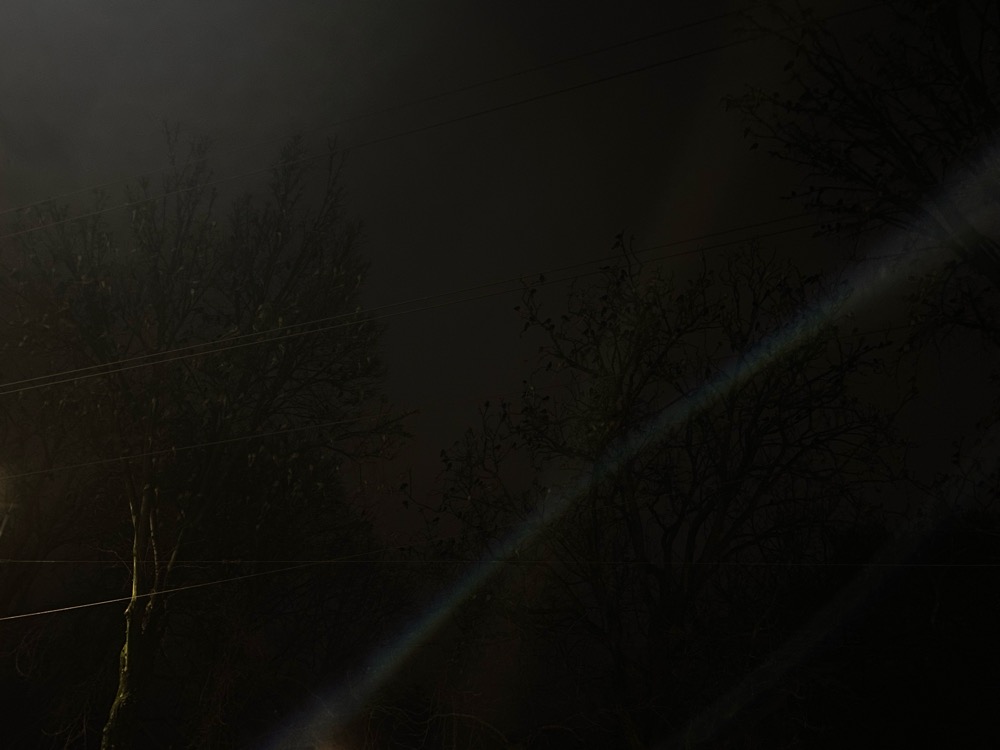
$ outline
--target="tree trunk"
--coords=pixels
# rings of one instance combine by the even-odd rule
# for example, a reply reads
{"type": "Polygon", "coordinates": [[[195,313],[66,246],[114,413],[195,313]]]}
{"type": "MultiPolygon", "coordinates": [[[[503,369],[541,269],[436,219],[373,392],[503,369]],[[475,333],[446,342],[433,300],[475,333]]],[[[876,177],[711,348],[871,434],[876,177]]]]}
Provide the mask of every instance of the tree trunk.
{"type": "Polygon", "coordinates": [[[139,696],[139,690],[145,682],[152,666],[155,642],[149,627],[148,614],[149,605],[143,608],[134,596],[125,612],[126,627],[124,644],[121,651],[118,688],[102,735],[102,750],[130,750],[135,747],[139,696]]]}
{"type": "Polygon", "coordinates": [[[102,733],[101,750],[131,750],[135,747],[139,711],[140,691],[149,681],[158,642],[159,628],[162,612],[162,602],[158,595],[157,576],[155,571],[151,573],[145,564],[148,560],[147,547],[151,543],[155,551],[155,531],[151,524],[155,491],[147,485],[142,491],[139,502],[132,502],[133,528],[133,557],[131,597],[125,612],[125,637],[120,655],[118,688],[102,733]]]}

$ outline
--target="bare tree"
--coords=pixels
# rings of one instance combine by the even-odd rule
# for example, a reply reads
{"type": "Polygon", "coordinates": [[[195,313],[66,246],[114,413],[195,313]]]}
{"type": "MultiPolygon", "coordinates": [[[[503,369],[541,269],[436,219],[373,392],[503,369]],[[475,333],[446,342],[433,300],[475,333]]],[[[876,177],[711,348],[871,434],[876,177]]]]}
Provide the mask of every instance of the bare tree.
{"type": "Polygon", "coordinates": [[[1000,153],[996,140],[1000,126],[1000,10],[989,0],[892,0],[869,8],[864,25],[821,21],[806,8],[775,1],[749,15],[754,29],[780,39],[789,53],[782,80],[727,98],[727,105],[742,114],[753,149],[762,144],[773,156],[803,167],[804,179],[791,195],[829,220],[829,229],[855,231],[890,228],[907,243],[946,251],[934,273],[925,275],[913,293],[922,325],[918,334],[947,331],[956,326],[977,331],[994,344],[1000,343],[998,291],[1000,287],[1000,225],[997,220],[1000,197],[1000,153]]]}
{"type": "Polygon", "coordinates": [[[747,118],[747,134],[777,157],[802,165],[808,173],[805,190],[796,193],[807,205],[855,226],[890,225],[907,232],[916,231],[947,247],[999,285],[1000,265],[995,225],[990,218],[997,201],[998,165],[995,138],[998,127],[997,100],[1000,90],[1000,16],[994,3],[975,0],[917,2],[896,0],[873,10],[861,34],[840,23],[819,21],[806,9],[791,10],[781,2],[769,3],[770,16],[760,13],[750,18],[757,29],[780,39],[790,51],[785,80],[775,87],[756,87],[727,101],[747,118]]]}
{"type": "MultiPolygon", "coordinates": [[[[483,410],[483,425],[446,453],[446,508],[461,520],[470,552],[519,535],[546,506],[559,517],[538,537],[526,538],[480,604],[483,616],[503,613],[533,648],[543,648],[548,671],[570,676],[577,696],[562,708],[567,714],[582,712],[621,742],[639,747],[714,690],[733,665],[714,637],[768,621],[767,600],[779,581],[769,564],[820,561],[835,530],[865,515],[868,489],[892,476],[894,462],[887,439],[891,416],[862,399],[853,387],[880,367],[881,347],[841,333],[836,317],[815,322],[807,336],[788,338],[788,328],[823,291],[817,278],[803,278],[792,265],[750,250],[732,256],[718,268],[706,265],[684,284],[628,261],[605,269],[601,283],[572,291],[568,311],[557,319],[547,318],[531,292],[522,309],[527,326],[544,334],[540,368],[527,383],[520,403],[483,410]]],[[[543,699],[551,703],[570,692],[547,687],[543,699]]]]}
{"type": "MultiPolygon", "coordinates": [[[[173,169],[158,190],[143,181],[130,193],[125,231],[115,234],[101,209],[77,220],[56,206],[25,216],[16,243],[5,251],[4,294],[22,302],[16,334],[25,349],[67,375],[40,380],[49,408],[34,421],[43,442],[68,433],[68,449],[32,453],[39,471],[75,463],[86,488],[87,513],[99,512],[100,542],[127,561],[130,583],[115,695],[103,732],[102,748],[132,748],[140,741],[140,705],[167,628],[171,586],[205,578],[201,569],[183,566],[186,557],[239,560],[287,559],[290,554],[333,553],[337,535],[324,524],[335,524],[345,499],[340,469],[345,460],[383,452],[398,428],[377,393],[383,369],[374,352],[381,327],[365,318],[357,299],[366,268],[357,255],[358,227],[342,215],[335,153],[329,152],[325,174],[314,174],[301,141],[290,142],[271,171],[263,201],[250,195],[237,199],[221,226],[210,187],[206,145],[194,144],[189,155],[181,155],[175,130],[168,137],[173,169]]],[[[79,516],[82,498],[63,496],[61,504],[79,516]]],[[[228,569],[243,574],[261,572],[253,566],[228,569]]]]}

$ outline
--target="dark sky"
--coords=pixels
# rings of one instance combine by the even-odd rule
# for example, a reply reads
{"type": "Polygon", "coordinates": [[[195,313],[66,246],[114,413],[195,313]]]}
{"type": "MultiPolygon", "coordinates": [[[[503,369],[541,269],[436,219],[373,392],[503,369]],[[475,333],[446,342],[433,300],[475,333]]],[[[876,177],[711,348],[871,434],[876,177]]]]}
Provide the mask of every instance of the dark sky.
{"type": "MultiPolygon", "coordinates": [[[[193,135],[211,135],[217,144],[216,175],[223,177],[268,165],[286,135],[306,130],[314,142],[332,133],[349,152],[344,177],[351,208],[366,224],[365,253],[373,263],[366,296],[371,307],[607,256],[616,233],[627,229],[641,247],[796,213],[796,206],[778,200],[792,175],[746,146],[737,117],[724,113],[720,99],[751,82],[774,80],[784,60],[761,41],[704,54],[476,117],[464,116],[658,62],[701,52],[735,41],[737,19],[725,18],[417,105],[401,105],[735,10],[745,2],[595,4],[567,14],[559,3],[515,2],[346,2],[237,0],[143,4],[106,0],[82,4],[51,0],[7,0],[0,9],[0,205],[5,208],[163,166],[162,120],[178,121],[193,135]],[[455,119],[447,124],[365,146],[370,141],[455,119]],[[333,123],[388,108],[393,111],[329,127],[333,123]]],[[[518,338],[517,293],[393,317],[385,341],[391,398],[422,413],[409,424],[418,437],[400,464],[414,463],[425,482],[436,469],[436,455],[474,419],[477,402],[516,394],[533,349],[518,338]]]]}
{"type": "MultiPolygon", "coordinates": [[[[783,199],[801,176],[758,151],[751,152],[738,116],[723,109],[722,98],[752,84],[777,87],[787,57],[769,41],[744,42],[734,12],[755,0],[554,3],[529,0],[172,0],[157,3],[120,0],[1,0],[0,5],[0,213],[51,196],[68,195],[78,209],[87,204],[87,187],[101,184],[120,197],[122,181],[165,166],[163,120],[179,123],[189,136],[210,136],[216,144],[213,162],[223,196],[254,188],[288,136],[304,132],[312,149],[334,135],[347,155],[342,179],[350,212],[364,222],[363,254],[372,262],[364,299],[371,309],[608,257],[619,231],[633,235],[638,249],[736,229],[734,233],[655,251],[652,256],[753,236],[747,226],[800,213],[800,206],[783,199]]],[[[419,411],[406,425],[415,437],[380,477],[393,487],[413,468],[416,496],[433,492],[439,452],[477,421],[477,407],[487,399],[516,398],[533,365],[537,341],[521,338],[517,291],[420,310],[443,299],[412,303],[389,319],[382,352],[389,369],[388,396],[401,408],[419,411]]],[[[948,463],[952,438],[968,432],[995,390],[979,352],[967,348],[945,361],[927,356],[922,367],[939,380],[901,420],[899,432],[923,441],[908,456],[927,475],[948,463]]],[[[487,697],[502,696],[512,708],[523,700],[519,656],[485,648],[475,659],[487,697]]],[[[403,631],[372,663],[402,659],[471,588],[461,582],[403,631]]],[[[389,492],[371,496],[383,532],[402,535],[420,527],[389,492]]],[[[825,261],[829,247],[803,232],[772,240],[807,265],[825,261]]],[[[864,306],[865,328],[884,324],[899,311],[886,300],[898,291],[885,283],[864,306]]],[[[824,14],[869,4],[870,0],[801,0],[824,14]]],[[[539,294],[557,310],[566,287],[553,283],[539,294]]],[[[860,12],[843,22],[864,30],[873,19],[860,12]]],[[[758,231],[805,224],[794,219],[758,231]]],[[[931,628],[942,598],[938,582],[931,628]]]]}

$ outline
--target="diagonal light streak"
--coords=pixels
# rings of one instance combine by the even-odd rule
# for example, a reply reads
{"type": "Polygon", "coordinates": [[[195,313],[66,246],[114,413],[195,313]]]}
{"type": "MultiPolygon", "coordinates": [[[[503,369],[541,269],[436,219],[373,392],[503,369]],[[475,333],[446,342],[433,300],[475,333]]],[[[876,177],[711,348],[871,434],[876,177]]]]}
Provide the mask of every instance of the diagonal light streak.
{"type": "MultiPolygon", "coordinates": [[[[293,723],[295,738],[321,738],[341,729],[358,714],[368,700],[415,650],[443,625],[457,608],[490,580],[516,552],[539,538],[550,525],[565,514],[593,485],[614,474],[625,462],[639,453],[650,441],[658,438],[710,408],[726,395],[739,388],[784,354],[814,337],[832,320],[861,306],[907,275],[903,271],[937,258],[940,252],[933,251],[900,257],[895,254],[867,271],[858,270],[834,292],[804,310],[783,328],[759,343],[745,355],[721,370],[698,390],[677,399],[644,424],[637,427],[608,449],[592,471],[586,472],[561,493],[555,493],[490,555],[485,555],[385,648],[375,653],[352,683],[346,681],[333,689],[324,703],[323,716],[303,717],[293,723]]],[[[288,741],[287,733],[274,748],[282,748],[288,741]]]]}

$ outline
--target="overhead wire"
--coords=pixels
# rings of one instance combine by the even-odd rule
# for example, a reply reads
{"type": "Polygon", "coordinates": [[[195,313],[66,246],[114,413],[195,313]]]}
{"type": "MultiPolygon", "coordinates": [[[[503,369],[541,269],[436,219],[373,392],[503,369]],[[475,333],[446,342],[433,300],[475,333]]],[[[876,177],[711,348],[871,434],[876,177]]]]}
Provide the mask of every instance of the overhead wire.
{"type": "MultiPolygon", "coordinates": [[[[181,354],[146,362],[146,357],[138,357],[112,364],[126,365],[93,373],[90,368],[80,368],[0,385],[0,396],[17,394],[40,388],[54,386],[146,367],[217,354],[237,348],[275,342],[298,336],[322,333],[351,324],[374,321],[407,313],[419,312],[523,290],[546,283],[560,283],[602,273],[601,268],[548,281],[524,282],[535,274],[522,275],[505,280],[415,299],[419,301],[451,296],[465,291],[518,281],[523,283],[522,287],[500,289],[469,297],[462,297],[355,321],[288,333],[255,341],[238,343],[195,352],[186,351],[189,347],[179,350],[181,354]]],[[[11,480],[134,460],[175,454],[179,452],[270,437],[313,429],[321,429],[385,416],[384,412],[373,412],[344,419],[241,435],[215,440],[105,458],[6,475],[4,479],[11,480]]],[[[820,226],[826,221],[817,221],[806,224],[662,255],[646,260],[659,261],[719,249],[765,237],[770,237],[820,226]]],[[[739,229],[704,234],[698,237],[660,243],[633,251],[636,256],[648,253],[654,250],[692,242],[703,237],[731,234],[739,229]]],[[[544,275],[606,262],[621,257],[617,255],[568,265],[536,274],[540,280],[544,275]]],[[[865,335],[903,329],[910,326],[902,325],[861,332],[865,335]]],[[[787,220],[786,218],[754,223],[751,227],[787,220]]],[[[405,303],[394,303],[377,309],[391,308],[405,303]]],[[[879,257],[891,257],[904,252],[879,257]]]]}
{"type": "MultiPolygon", "coordinates": [[[[364,311],[347,312],[340,314],[185,346],[8,382],[0,384],[0,397],[158,365],[172,363],[249,347],[270,344],[378,321],[411,313],[427,311],[465,302],[475,301],[543,285],[543,281],[529,282],[531,278],[541,279],[545,276],[620,259],[618,254],[478,284],[377,306],[364,311]],[[447,299],[494,287],[505,287],[475,295],[447,299]],[[411,305],[435,301],[441,301],[417,307],[411,305]],[[401,307],[405,308],[394,312],[382,312],[401,307]]],[[[678,252],[651,257],[646,262],[657,262],[758,240],[825,226],[828,220],[817,220],[810,222],[678,252]]],[[[667,241],[631,251],[637,256],[658,250],[801,218],[808,214],[796,214],[680,239],[667,241]]],[[[601,273],[598,269],[562,279],[567,280],[601,273]]],[[[881,257],[894,257],[905,253],[893,253],[881,257]]]]}
{"type": "Polygon", "coordinates": [[[0,616],[0,622],[12,621],[108,605],[118,603],[124,603],[133,600],[142,600],[156,596],[163,596],[184,591],[229,583],[246,579],[286,572],[313,566],[316,563],[303,563],[298,565],[290,566],[276,570],[258,572],[212,581],[170,588],[159,591],[137,594],[133,596],[123,596],[93,601],[72,605],[11,615],[0,616]]]}
{"type": "MultiPolygon", "coordinates": [[[[92,365],[0,383],[0,396],[19,393],[34,389],[117,373],[134,369],[219,353],[243,347],[276,342],[295,337],[320,333],[351,325],[358,325],[394,316],[482,298],[490,295],[452,300],[441,304],[404,310],[371,317],[375,313],[502,286],[525,282],[525,279],[541,277],[617,259],[621,255],[610,255],[599,258],[551,268],[381,305],[360,312],[354,311],[227,337],[92,365]],[[333,325],[325,325],[346,319],[350,320],[333,325]]],[[[800,213],[660,243],[634,251],[638,255],[654,251],[802,218],[810,214],[800,213]]],[[[763,238],[823,225],[821,220],[799,227],[755,235],[754,238],[763,238]]],[[[659,260],[726,246],[733,243],[720,244],[652,259],[659,260]]],[[[504,293],[520,290],[524,286],[495,292],[504,293]]]]}
{"type": "MultiPolygon", "coordinates": [[[[412,550],[415,544],[391,546],[339,558],[329,558],[300,561],[227,559],[213,560],[184,560],[181,565],[188,566],[230,564],[234,565],[295,563],[275,570],[261,571],[192,584],[131,596],[124,596],[0,617],[0,622],[10,621],[55,614],[141,599],[241,581],[247,579],[330,564],[469,564],[484,563],[483,559],[461,558],[447,558],[425,559],[413,558],[361,560],[357,558],[391,550],[412,550]]],[[[700,566],[729,567],[812,567],[895,568],[1000,568],[1000,563],[907,563],[874,561],[854,563],[823,562],[713,561],[689,561],[678,563],[688,567],[700,566]]],[[[41,564],[72,563],[120,565],[122,561],[66,560],[31,560],[0,558],[0,564],[41,564]]],[[[563,559],[495,558],[486,561],[498,564],[522,565],[559,564],[568,561],[563,559]]],[[[233,438],[154,452],[158,454],[232,442],[248,439],[248,435],[233,438]]],[[[633,560],[596,560],[591,562],[606,565],[645,565],[645,562],[633,560]]],[[[113,459],[88,462],[87,466],[138,457],[138,455],[117,457],[113,459]]],[[[896,326],[861,333],[865,335],[910,326],[896,326]]],[[[313,425],[272,432],[277,434],[320,426],[313,425]]],[[[50,467],[49,472],[78,467],[50,467]]],[[[5,477],[12,479],[26,474],[5,477]]]]}
{"type": "MultiPolygon", "coordinates": [[[[260,571],[138,594],[96,600],[70,605],[4,616],[0,616],[0,622],[7,622],[92,608],[168,595],[196,589],[211,587],[333,563],[347,563],[356,561],[342,559],[307,561],[273,570],[260,571]]],[[[854,563],[737,561],[719,562],[706,561],[670,563],[690,567],[701,567],[834,568],[909,569],[1000,569],[1000,563],[960,563],[956,562],[924,563],[884,562],[875,561],[854,563]]],[[[494,564],[563,564],[566,560],[518,560],[503,558],[489,560],[459,559],[433,560],[418,559],[357,561],[366,563],[447,564],[465,565],[487,562],[494,564]]],[[[619,565],[623,564],[647,566],[649,562],[600,560],[594,561],[569,560],[574,563],[583,564],[619,565]]],[[[0,562],[32,562],[26,561],[0,560],[0,562]]],[[[358,555],[374,553],[366,552],[358,555]]]]}
{"type": "MultiPolygon", "coordinates": [[[[384,142],[396,138],[425,131],[445,125],[470,119],[546,98],[550,96],[555,96],[584,88],[642,72],[674,62],[689,59],[695,56],[723,50],[752,40],[754,39],[745,39],[689,54],[663,60],[600,78],[531,97],[526,98],[467,114],[428,125],[375,139],[349,147],[347,151],[384,142]]],[[[186,352],[181,356],[165,359],[158,359],[154,362],[144,361],[140,363],[139,360],[145,360],[151,357],[163,357],[161,352],[120,361],[118,364],[130,363],[128,367],[122,367],[116,370],[108,370],[97,373],[89,372],[85,375],[52,382],[38,383],[33,383],[39,379],[59,377],[59,374],[38,377],[6,384],[6,386],[31,382],[33,384],[24,388],[0,391],[0,395],[6,395],[49,385],[53,385],[111,373],[143,366],[149,366],[207,354],[253,344],[268,343],[299,335],[322,332],[322,330],[329,330],[332,326],[325,329],[298,332],[279,337],[268,338],[252,342],[218,348],[214,351],[201,351],[194,353],[187,350],[204,345],[199,344],[173,351],[186,352]]],[[[11,475],[6,478],[10,479],[42,473],[49,473],[56,471],[132,459],[142,456],[161,455],[174,452],[250,439],[264,437],[313,428],[320,428],[371,417],[373,415],[364,415],[347,420],[340,420],[319,425],[309,425],[246,436],[240,436],[217,441],[211,441],[199,444],[178,447],[140,454],[129,455],[68,466],[60,467],[52,467],[48,469],[16,475],[11,475]]],[[[77,221],[110,211],[128,207],[146,201],[164,197],[200,187],[206,187],[221,183],[225,181],[260,173],[274,168],[269,166],[268,168],[240,174],[208,182],[194,188],[187,188],[174,191],[167,191],[161,194],[137,201],[133,201],[100,210],[71,217],[45,225],[33,227],[4,235],[0,235],[0,239],[12,237],[31,231],[35,231],[71,221],[77,221]]],[[[164,591],[141,595],[137,598],[143,598],[155,595],[173,593],[181,591],[232,582],[254,577],[293,570],[330,561],[310,561],[274,571],[266,571],[239,576],[169,589],[164,591]]],[[[19,615],[0,617],[0,621],[4,621],[55,613],[119,602],[129,601],[131,597],[121,597],[102,601],[47,610],[19,615]]],[[[524,275],[501,282],[491,282],[460,290],[453,291],[384,306],[375,309],[383,309],[448,296],[476,290],[503,283],[510,283],[514,281],[523,281],[524,275]]],[[[505,289],[474,297],[455,300],[412,310],[405,310],[400,312],[384,315],[379,317],[388,317],[409,312],[415,312],[460,302],[469,301],[497,294],[508,293],[518,289],[505,289]]],[[[664,243],[637,251],[637,253],[645,253],[655,249],[681,243],[695,241],[701,238],[731,233],[742,228],[707,234],[700,237],[664,243]]],[[[670,255],[662,257],[672,257],[699,252],[716,247],[728,246],[737,242],[747,242],[746,237],[732,242],[721,243],[717,245],[670,255]]],[[[803,226],[780,230],[760,236],[771,236],[818,226],[827,222],[815,222],[803,226]]],[[[539,276],[549,273],[553,273],[599,262],[603,262],[608,259],[595,260],[563,267],[559,269],[541,272],[539,276]]],[[[833,15],[827,19],[851,14],[885,4],[883,1],[875,4],[833,15]]],[[[744,228],[764,225],[801,217],[801,214],[794,217],[786,217],[748,225],[744,228]]],[[[94,368],[106,368],[108,364],[102,364],[67,372],[62,374],[77,373],[94,368]]],[[[284,330],[288,328],[305,326],[330,319],[321,319],[321,321],[313,321],[273,330],[284,330]]],[[[251,334],[246,334],[238,338],[254,336],[265,336],[269,332],[259,332],[251,334]]],[[[531,71],[523,71],[493,80],[501,80],[505,78],[523,74],[531,71]]],[[[296,161],[321,158],[324,154],[305,157],[296,161]]],[[[550,67],[565,61],[565,60],[547,64],[538,68],[550,67]]],[[[461,90],[467,90],[490,82],[484,82],[480,84],[474,84],[461,90]]],[[[609,49],[629,43],[636,43],[634,41],[617,44],[604,49],[609,49]]],[[[0,560],[0,562],[31,562],[28,561],[0,560]]],[[[369,320],[376,320],[380,318],[366,318],[358,322],[365,322],[369,320]]],[[[439,98],[449,93],[435,95],[430,98],[439,98]]],[[[4,213],[24,209],[20,207],[15,209],[10,209],[4,213]]],[[[587,56],[598,52],[592,52],[577,57],[587,56]]],[[[458,560],[453,562],[470,562],[467,560],[458,560]]],[[[585,276],[589,274],[581,274],[574,278],[585,276]]],[[[654,34],[644,37],[649,38],[658,34],[654,34]]],[[[397,107],[409,106],[409,104],[404,104],[397,107]]],[[[88,189],[84,188],[76,192],[81,192],[88,189]]],[[[222,342],[228,342],[228,339],[223,339],[222,342]]],[[[565,281],[570,279],[561,279],[558,281],[565,281]]],[[[355,312],[348,315],[355,315],[355,312]]]]}
{"type": "MultiPolygon", "coordinates": [[[[253,559],[183,559],[176,564],[185,566],[293,564],[297,566],[390,564],[441,565],[464,565],[484,562],[513,565],[556,565],[570,563],[603,566],[648,566],[651,561],[628,559],[529,558],[520,557],[512,558],[448,558],[444,557],[424,558],[401,557],[397,558],[376,557],[371,559],[359,559],[365,555],[374,555],[386,550],[405,550],[419,545],[397,545],[379,550],[371,550],[347,557],[297,560],[253,559]]],[[[761,561],[701,561],[670,560],[669,565],[680,567],[805,567],[850,568],[868,567],[877,568],[947,568],[954,567],[977,568],[1000,568],[1000,562],[987,563],[933,562],[900,563],[876,561],[843,562],[761,561]]],[[[26,559],[0,558],[0,564],[55,564],[123,566],[122,560],[66,559],[26,559]]],[[[262,571],[253,575],[295,569],[285,568],[278,571],[262,571]]],[[[240,579],[235,577],[216,581],[222,583],[240,579]]],[[[146,560],[141,564],[156,565],[156,561],[146,560]]]]}
{"type": "MultiPolygon", "coordinates": [[[[104,458],[4,475],[4,479],[13,480],[142,459],[171,455],[181,452],[260,439],[310,430],[318,430],[345,424],[352,424],[368,419],[375,419],[386,416],[380,411],[327,422],[302,425],[254,433],[243,434],[226,438],[104,458]]],[[[0,391],[0,396],[52,385],[56,385],[155,364],[162,364],[205,354],[201,352],[160,361],[133,365],[128,368],[99,373],[90,373],[60,380],[29,386],[14,390],[0,391]]],[[[519,290],[515,288],[495,291],[473,297],[467,297],[400,312],[418,312],[454,304],[482,299],[519,290]]],[[[661,256],[653,260],[661,260],[720,248],[748,241],[747,237],[710,246],[661,256]]],[[[857,332],[850,337],[883,333],[910,328],[907,324],[857,332]]],[[[553,280],[546,283],[560,283],[602,273],[600,269],[553,280]]],[[[662,243],[635,252],[640,253],[672,244],[662,243]]],[[[571,269],[601,261],[590,261],[563,267],[571,269]]],[[[784,233],[814,226],[810,225],[783,230],[771,234],[784,233]]],[[[305,333],[316,333],[326,329],[315,329],[305,333]]],[[[269,339],[259,343],[270,343],[277,339],[269,339]]],[[[215,354],[218,350],[207,353],[215,354]]]]}
{"type": "MultiPolygon", "coordinates": [[[[312,135],[365,119],[389,114],[518,78],[665,36],[741,15],[747,11],[743,9],[725,12],[693,21],[671,26],[652,32],[578,53],[445,90],[353,115],[302,131],[289,132],[282,135],[249,142],[218,152],[217,156],[225,156],[268,145],[285,142],[294,135],[312,135]]],[[[0,216],[40,206],[56,200],[60,200],[118,185],[130,180],[147,178],[175,169],[174,165],[167,165],[136,175],[108,180],[55,195],[36,201],[0,210],[0,216]]],[[[198,163],[197,158],[180,163],[181,169],[198,163]]]]}
{"type": "Polygon", "coordinates": [[[31,471],[8,474],[1,477],[6,480],[13,480],[36,476],[136,460],[171,455],[182,452],[242,442],[311,430],[319,430],[340,425],[356,423],[363,420],[382,416],[382,413],[371,413],[338,420],[302,425],[255,433],[242,434],[227,438],[129,454],[77,463],[55,466],[31,471]]]}
{"type": "MultiPolygon", "coordinates": [[[[464,122],[506,110],[650,71],[671,64],[722,51],[765,38],[765,34],[758,35],[663,59],[586,81],[511,101],[367,140],[340,149],[340,153],[346,153],[437,129],[449,125],[464,122]]],[[[205,181],[196,185],[167,190],[153,195],[101,208],[1,234],[0,240],[13,238],[48,228],[98,216],[114,211],[131,208],[148,202],[186,193],[269,172],[279,167],[300,165],[330,157],[331,152],[326,150],[228,176],[205,181]]],[[[875,3],[829,15],[820,20],[829,21],[884,6],[888,0],[881,0],[875,3]]]]}
{"type": "MultiPolygon", "coordinates": [[[[0,622],[17,620],[107,605],[151,598],[197,589],[220,585],[313,567],[334,561],[332,559],[319,561],[288,561],[295,563],[275,570],[260,571],[208,581],[168,588],[157,591],[90,601],[78,604],[35,611],[13,615],[0,616],[0,622]]],[[[377,554],[398,548],[397,545],[374,550],[369,550],[340,558],[341,562],[368,555],[377,554]]],[[[0,563],[5,562],[13,562],[0,559],[0,563]]],[[[432,544],[436,540],[430,540],[432,544]]]]}

